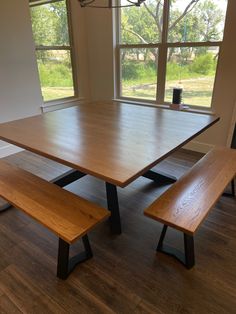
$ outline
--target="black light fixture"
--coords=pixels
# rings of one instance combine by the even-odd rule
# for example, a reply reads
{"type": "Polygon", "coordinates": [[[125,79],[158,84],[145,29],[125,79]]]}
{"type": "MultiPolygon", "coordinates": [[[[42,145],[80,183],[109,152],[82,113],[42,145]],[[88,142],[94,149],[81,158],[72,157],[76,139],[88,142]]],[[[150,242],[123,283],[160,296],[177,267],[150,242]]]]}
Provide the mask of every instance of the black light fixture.
{"type": "Polygon", "coordinates": [[[78,0],[80,4],[81,7],[100,8],[118,8],[135,6],[139,7],[140,5],[146,1],[147,0],[126,0],[126,4],[120,5],[122,4],[113,4],[113,0],[106,0],[103,5],[99,5],[98,3],[100,2],[101,4],[101,0],[78,0]]]}

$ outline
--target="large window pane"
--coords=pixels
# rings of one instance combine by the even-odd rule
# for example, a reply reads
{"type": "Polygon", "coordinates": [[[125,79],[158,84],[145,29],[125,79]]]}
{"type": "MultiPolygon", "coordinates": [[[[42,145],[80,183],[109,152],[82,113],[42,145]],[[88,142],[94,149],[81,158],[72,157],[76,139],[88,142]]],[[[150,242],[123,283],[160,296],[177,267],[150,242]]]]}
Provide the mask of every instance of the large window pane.
{"type": "MultiPolygon", "coordinates": [[[[122,8],[120,12],[119,26],[120,32],[118,47],[120,52],[119,83],[119,95],[126,98],[145,99],[160,103],[171,102],[173,87],[180,87],[184,88],[183,100],[186,104],[211,108],[212,97],[219,51],[222,43],[228,0],[146,0],[140,7],[122,8]],[[156,81],[160,81],[159,88],[160,92],[157,96],[156,81]],[[163,66],[167,63],[167,71],[165,72],[163,66]],[[159,50],[158,63],[156,55],[159,50]],[[154,78],[154,69],[157,74],[154,78]],[[149,64],[153,65],[150,70],[149,64]],[[158,69],[157,64],[161,65],[158,69]]],[[[120,0],[122,4],[129,4],[126,0],[120,0]]]]}
{"type": "Polygon", "coordinates": [[[62,50],[47,50],[41,51],[37,51],[37,59],[40,78],[42,90],[44,101],[47,101],[74,96],[73,80],[72,76],[71,61],[70,51],[62,50]]]}
{"type": "Polygon", "coordinates": [[[158,51],[156,48],[150,49],[135,48],[135,49],[120,49],[121,67],[121,96],[126,97],[155,100],[156,96],[157,67],[158,51]]]}
{"type": "Polygon", "coordinates": [[[56,46],[69,45],[68,25],[67,16],[66,1],[60,1],[58,2],[54,2],[47,4],[39,5],[31,7],[31,12],[32,24],[34,39],[36,46],[56,46]]]}
{"type": "Polygon", "coordinates": [[[68,24],[67,0],[40,1],[32,0],[30,2],[33,34],[35,42],[38,67],[41,84],[41,89],[44,101],[48,101],[61,99],[75,96],[75,91],[71,58],[71,53],[72,49],[68,24]]]}
{"type": "Polygon", "coordinates": [[[184,1],[182,0],[170,0],[170,10],[169,23],[168,42],[192,42],[215,41],[219,41],[223,39],[223,34],[226,11],[227,4],[227,0],[198,0],[194,1],[188,0],[184,1]]]}
{"type": "MultiPolygon", "coordinates": [[[[157,43],[161,41],[163,13],[163,0],[146,0],[144,4],[139,7],[135,7],[125,8],[121,9],[121,26],[120,24],[121,42],[123,44],[136,44],[157,43]]],[[[122,5],[128,4],[126,0],[121,0],[122,5]]]]}
{"type": "Polygon", "coordinates": [[[166,80],[165,101],[170,102],[172,101],[172,92],[174,87],[179,87],[183,88],[183,103],[191,105],[209,107],[211,106],[211,102],[216,70],[219,48],[217,47],[192,47],[184,48],[178,47],[180,48],[169,48],[168,53],[168,58],[166,80]]]}

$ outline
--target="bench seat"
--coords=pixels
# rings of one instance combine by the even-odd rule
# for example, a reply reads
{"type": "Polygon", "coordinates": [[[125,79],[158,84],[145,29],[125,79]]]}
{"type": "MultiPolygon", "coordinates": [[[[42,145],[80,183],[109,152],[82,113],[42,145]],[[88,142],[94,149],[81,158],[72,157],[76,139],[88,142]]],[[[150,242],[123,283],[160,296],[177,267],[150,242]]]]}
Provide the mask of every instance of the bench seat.
{"type": "MultiPolygon", "coordinates": [[[[187,246],[193,249],[193,236],[199,227],[222,194],[224,190],[233,179],[236,173],[236,150],[222,147],[217,147],[212,150],[200,160],[183,176],[145,210],[144,214],[149,217],[158,221],[164,224],[163,230],[157,250],[163,251],[163,242],[167,227],[169,226],[183,232],[185,237],[185,250],[187,246]]],[[[194,265],[194,255],[189,255],[190,260],[189,269],[194,265]]],[[[185,253],[185,265],[188,258],[185,253]]],[[[188,249],[186,253],[191,253],[188,249]]]]}
{"type": "Polygon", "coordinates": [[[58,277],[67,277],[70,267],[68,259],[69,255],[69,245],[75,242],[77,239],[82,238],[84,243],[87,255],[92,255],[92,253],[87,236],[87,233],[99,223],[105,219],[110,215],[109,211],[76,195],[38,177],[24,170],[0,160],[0,196],[14,206],[27,214],[49,229],[59,237],[58,272],[58,277]],[[64,268],[64,273],[60,270],[64,268]]]}

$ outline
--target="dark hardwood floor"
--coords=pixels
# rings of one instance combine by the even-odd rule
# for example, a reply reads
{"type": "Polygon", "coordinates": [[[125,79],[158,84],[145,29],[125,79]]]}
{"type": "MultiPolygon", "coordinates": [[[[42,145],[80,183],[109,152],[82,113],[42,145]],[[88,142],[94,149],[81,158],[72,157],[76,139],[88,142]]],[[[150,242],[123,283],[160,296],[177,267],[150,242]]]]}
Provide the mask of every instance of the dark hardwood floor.
{"type": "MultiPolygon", "coordinates": [[[[0,214],[0,313],[143,313],[221,313],[236,313],[236,199],[222,197],[198,232],[195,239],[196,265],[193,269],[187,270],[173,258],[155,252],[162,225],[144,216],[142,211],[168,187],[159,187],[148,179],[140,178],[124,189],[118,189],[123,230],[122,236],[111,236],[108,222],[103,223],[89,234],[95,257],[85,263],[78,266],[66,281],[59,280],[56,276],[57,237],[16,209],[12,208],[0,214]]],[[[27,152],[23,152],[10,156],[6,160],[49,180],[64,172],[67,168],[56,163],[27,152]]],[[[88,176],[68,186],[68,189],[101,205],[106,206],[105,184],[101,181],[88,176]]],[[[179,177],[200,158],[200,154],[180,150],[156,167],[173,175],[179,177]]],[[[183,238],[181,233],[171,230],[166,239],[181,249],[183,238]]],[[[72,248],[72,254],[82,247],[79,240],[72,248]]]]}

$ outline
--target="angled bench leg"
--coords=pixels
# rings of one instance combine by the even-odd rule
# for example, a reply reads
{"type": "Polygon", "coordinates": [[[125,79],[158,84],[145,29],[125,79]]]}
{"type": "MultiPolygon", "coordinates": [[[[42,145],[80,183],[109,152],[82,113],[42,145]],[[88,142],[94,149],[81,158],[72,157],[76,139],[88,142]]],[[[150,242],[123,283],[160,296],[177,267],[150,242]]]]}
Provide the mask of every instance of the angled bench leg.
{"type": "Polygon", "coordinates": [[[69,244],[60,238],[59,239],[58,256],[57,273],[57,277],[58,277],[65,280],[68,276],[73,270],[76,266],[78,264],[85,261],[93,256],[92,250],[90,246],[89,240],[87,235],[86,235],[82,237],[82,239],[85,251],[78,254],[73,257],[69,258],[70,244],[69,244]]]}
{"type": "Polygon", "coordinates": [[[235,197],[235,184],[234,179],[232,179],[231,184],[231,193],[225,192],[224,191],[223,196],[234,197],[235,197]]]}
{"type": "Polygon", "coordinates": [[[194,240],[193,236],[188,235],[184,233],[184,254],[178,250],[163,243],[165,238],[168,226],[164,224],[161,234],[156,250],[171,256],[175,258],[183,264],[189,269],[193,267],[195,263],[194,246],[194,240]]]}
{"type": "Polygon", "coordinates": [[[167,230],[168,226],[166,225],[164,225],[162,230],[161,234],[157,247],[157,251],[161,251],[163,247],[163,243],[167,230]]]}
{"type": "Polygon", "coordinates": [[[235,197],[235,187],[234,178],[231,182],[232,195],[235,197]]]}
{"type": "Polygon", "coordinates": [[[194,244],[194,240],[193,236],[188,235],[184,233],[184,241],[185,259],[185,264],[188,269],[190,269],[194,266],[195,262],[194,244]]]}

